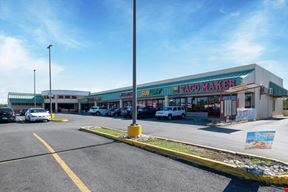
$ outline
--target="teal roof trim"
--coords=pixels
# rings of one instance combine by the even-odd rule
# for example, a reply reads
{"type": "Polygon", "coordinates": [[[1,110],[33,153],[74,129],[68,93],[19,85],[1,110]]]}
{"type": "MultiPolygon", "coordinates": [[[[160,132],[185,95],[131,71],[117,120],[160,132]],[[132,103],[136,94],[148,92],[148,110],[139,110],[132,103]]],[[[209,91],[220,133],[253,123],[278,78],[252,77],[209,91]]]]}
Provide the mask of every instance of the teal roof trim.
{"type": "Polygon", "coordinates": [[[272,88],[273,92],[272,96],[273,95],[275,97],[287,97],[288,95],[288,90],[287,90],[284,88],[278,85],[273,82],[270,81],[269,84],[269,88],[272,88]]]}
{"type": "MultiPolygon", "coordinates": [[[[252,69],[250,70],[241,71],[230,73],[222,74],[210,76],[199,78],[171,82],[165,83],[161,83],[147,86],[143,85],[139,85],[137,91],[138,98],[145,98],[145,96],[141,96],[141,92],[144,90],[151,89],[156,89],[161,88],[163,89],[162,93],[157,96],[171,95],[175,95],[172,91],[172,87],[175,86],[179,86],[188,84],[205,82],[218,80],[231,79],[237,79],[237,84],[240,84],[242,79],[255,70],[252,69]]],[[[123,89],[112,91],[114,90],[95,93],[94,93],[87,97],[80,99],[79,100],[80,103],[87,102],[89,98],[101,97],[101,101],[108,101],[119,100],[120,98],[120,94],[123,93],[131,91],[131,88],[123,88],[123,89]]]]}
{"type": "MultiPolygon", "coordinates": [[[[11,103],[15,103],[19,104],[23,103],[28,104],[26,103],[31,104],[29,103],[33,104],[34,102],[34,94],[26,93],[8,93],[8,99],[10,102],[11,103]]],[[[42,95],[38,94],[36,96],[36,102],[37,104],[41,104],[44,103],[44,97],[43,99],[42,95]]]]}

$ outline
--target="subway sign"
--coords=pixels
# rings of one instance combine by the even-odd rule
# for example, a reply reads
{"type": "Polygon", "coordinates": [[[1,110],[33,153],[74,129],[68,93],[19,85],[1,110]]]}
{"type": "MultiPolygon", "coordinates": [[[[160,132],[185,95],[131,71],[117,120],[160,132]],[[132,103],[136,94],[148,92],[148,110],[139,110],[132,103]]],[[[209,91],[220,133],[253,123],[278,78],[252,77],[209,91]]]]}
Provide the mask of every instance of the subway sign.
{"type": "Polygon", "coordinates": [[[226,90],[227,90],[231,87],[233,87],[237,85],[237,80],[235,79],[227,79],[223,80],[219,80],[203,82],[199,83],[189,84],[178,86],[176,86],[172,87],[173,94],[174,93],[184,94],[189,93],[197,93],[216,92],[220,92],[226,90]]]}
{"type": "Polygon", "coordinates": [[[141,92],[141,96],[145,97],[146,96],[153,96],[160,95],[161,94],[163,89],[161,88],[157,88],[159,89],[154,89],[144,90],[141,92]]]}

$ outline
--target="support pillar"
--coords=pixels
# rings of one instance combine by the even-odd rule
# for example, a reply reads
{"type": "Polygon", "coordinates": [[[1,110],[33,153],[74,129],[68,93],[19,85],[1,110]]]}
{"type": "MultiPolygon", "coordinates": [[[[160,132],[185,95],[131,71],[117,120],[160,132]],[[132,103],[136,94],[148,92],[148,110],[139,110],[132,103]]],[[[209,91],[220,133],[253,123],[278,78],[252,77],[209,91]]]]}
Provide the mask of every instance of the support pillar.
{"type": "Polygon", "coordinates": [[[123,106],[123,101],[124,100],[120,99],[119,104],[120,104],[120,108],[124,107],[123,106]]]}
{"type": "Polygon", "coordinates": [[[169,106],[169,100],[168,96],[165,96],[164,99],[164,105],[165,107],[169,106]]]}
{"type": "Polygon", "coordinates": [[[55,100],[55,113],[59,112],[58,111],[58,102],[59,101],[55,100]]]}
{"type": "Polygon", "coordinates": [[[81,103],[78,103],[78,113],[82,112],[81,111],[81,103]]]}

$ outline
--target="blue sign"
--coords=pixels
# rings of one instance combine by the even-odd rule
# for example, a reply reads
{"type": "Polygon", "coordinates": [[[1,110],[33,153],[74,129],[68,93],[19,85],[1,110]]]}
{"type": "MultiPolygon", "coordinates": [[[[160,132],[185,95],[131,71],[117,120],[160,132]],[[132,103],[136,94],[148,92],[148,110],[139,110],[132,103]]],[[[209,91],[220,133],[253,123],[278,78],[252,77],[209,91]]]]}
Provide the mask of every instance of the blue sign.
{"type": "Polygon", "coordinates": [[[245,149],[270,149],[272,148],[273,140],[274,142],[275,131],[259,131],[257,132],[248,132],[247,135],[245,149]]]}

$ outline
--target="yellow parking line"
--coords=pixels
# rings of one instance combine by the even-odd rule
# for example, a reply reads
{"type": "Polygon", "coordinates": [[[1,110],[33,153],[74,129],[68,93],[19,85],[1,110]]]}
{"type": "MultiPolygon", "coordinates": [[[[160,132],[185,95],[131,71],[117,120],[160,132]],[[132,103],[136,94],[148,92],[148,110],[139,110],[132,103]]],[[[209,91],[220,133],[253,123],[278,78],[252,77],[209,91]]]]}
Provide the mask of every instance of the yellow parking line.
{"type": "Polygon", "coordinates": [[[56,161],[62,168],[74,183],[79,189],[82,192],[90,192],[90,190],[88,188],[81,180],[69,167],[61,158],[51,146],[43,139],[35,133],[33,133],[33,136],[35,136],[48,150],[54,158],[56,161]]]}

